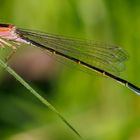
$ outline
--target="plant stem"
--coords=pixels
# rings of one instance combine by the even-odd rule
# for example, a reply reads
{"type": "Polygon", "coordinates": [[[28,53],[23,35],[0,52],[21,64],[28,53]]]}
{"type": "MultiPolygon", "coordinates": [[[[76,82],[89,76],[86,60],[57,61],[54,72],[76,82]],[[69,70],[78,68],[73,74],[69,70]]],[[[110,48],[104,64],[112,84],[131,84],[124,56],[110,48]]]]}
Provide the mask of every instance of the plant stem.
{"type": "Polygon", "coordinates": [[[59,111],[57,111],[53,105],[52,105],[43,97],[36,91],[24,80],[12,69],[4,62],[0,59],[0,66],[3,68],[9,73],[18,81],[31,93],[39,100],[47,107],[56,114],[57,114],[60,119],[76,134],[81,140],[82,138],[82,137],[76,129],[62,116],[59,111]]]}

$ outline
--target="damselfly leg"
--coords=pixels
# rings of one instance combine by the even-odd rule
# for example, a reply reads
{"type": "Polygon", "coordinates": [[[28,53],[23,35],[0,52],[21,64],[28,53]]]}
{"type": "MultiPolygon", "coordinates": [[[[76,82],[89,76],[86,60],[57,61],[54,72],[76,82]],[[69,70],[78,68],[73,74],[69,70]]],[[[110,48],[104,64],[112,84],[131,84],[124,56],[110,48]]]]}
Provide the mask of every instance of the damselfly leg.
{"type": "Polygon", "coordinates": [[[0,38],[0,48],[5,48],[6,46],[11,48],[11,49],[10,53],[6,56],[5,60],[7,63],[16,52],[17,51],[17,47],[15,47],[19,44],[16,43],[16,45],[12,45],[14,44],[8,42],[8,41],[5,40],[0,38]]]}

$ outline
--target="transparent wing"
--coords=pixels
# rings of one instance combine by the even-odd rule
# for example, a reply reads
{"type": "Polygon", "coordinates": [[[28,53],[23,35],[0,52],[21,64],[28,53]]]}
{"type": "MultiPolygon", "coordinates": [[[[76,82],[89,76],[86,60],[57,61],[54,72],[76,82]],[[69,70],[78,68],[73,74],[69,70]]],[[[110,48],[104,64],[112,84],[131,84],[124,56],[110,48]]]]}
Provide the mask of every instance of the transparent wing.
{"type": "Polygon", "coordinates": [[[123,62],[127,60],[128,56],[126,52],[121,48],[120,47],[115,45],[111,45],[103,43],[91,41],[83,40],[76,39],[66,38],[62,36],[55,35],[43,33],[36,32],[22,29],[17,29],[17,31],[16,32],[24,37],[34,41],[42,45],[47,48],[51,48],[66,55],[77,59],[91,65],[103,70],[111,73],[117,75],[124,69],[124,64],[123,62]]]}

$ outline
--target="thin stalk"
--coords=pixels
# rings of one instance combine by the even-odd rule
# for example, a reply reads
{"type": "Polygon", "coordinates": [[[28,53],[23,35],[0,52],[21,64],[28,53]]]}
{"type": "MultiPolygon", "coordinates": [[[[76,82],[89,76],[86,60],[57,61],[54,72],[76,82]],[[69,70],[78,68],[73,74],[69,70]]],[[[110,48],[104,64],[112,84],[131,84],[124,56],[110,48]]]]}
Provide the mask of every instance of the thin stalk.
{"type": "Polygon", "coordinates": [[[3,68],[10,74],[18,81],[31,93],[47,107],[53,112],[57,115],[58,115],[58,116],[69,128],[81,139],[83,139],[79,132],[62,116],[59,111],[57,111],[53,105],[49,103],[49,101],[43,97],[34,89],[22,78],[11,68],[3,61],[0,59],[0,66],[3,68]]]}

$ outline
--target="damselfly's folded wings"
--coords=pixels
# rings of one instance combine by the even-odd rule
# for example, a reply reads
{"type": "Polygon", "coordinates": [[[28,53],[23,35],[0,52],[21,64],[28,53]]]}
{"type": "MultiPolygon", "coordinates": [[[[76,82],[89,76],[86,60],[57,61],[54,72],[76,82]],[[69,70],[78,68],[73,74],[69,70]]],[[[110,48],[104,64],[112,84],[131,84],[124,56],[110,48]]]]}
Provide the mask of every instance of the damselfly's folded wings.
{"type": "Polygon", "coordinates": [[[22,29],[18,29],[16,30],[17,34],[18,34],[22,36],[40,44],[47,48],[50,48],[56,51],[71,57],[75,58],[80,61],[81,61],[90,65],[98,68],[111,73],[117,75],[124,69],[124,61],[126,61],[128,57],[127,53],[121,48],[120,47],[115,45],[111,45],[103,43],[91,41],[82,40],[76,39],[66,38],[62,36],[55,35],[43,33],[36,32],[22,29]]]}

